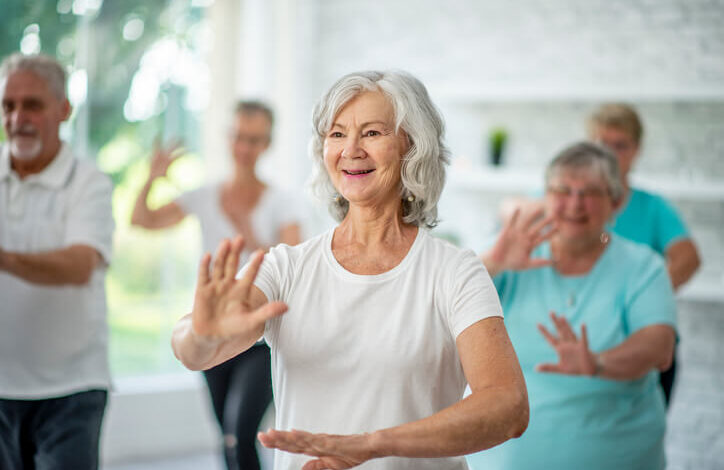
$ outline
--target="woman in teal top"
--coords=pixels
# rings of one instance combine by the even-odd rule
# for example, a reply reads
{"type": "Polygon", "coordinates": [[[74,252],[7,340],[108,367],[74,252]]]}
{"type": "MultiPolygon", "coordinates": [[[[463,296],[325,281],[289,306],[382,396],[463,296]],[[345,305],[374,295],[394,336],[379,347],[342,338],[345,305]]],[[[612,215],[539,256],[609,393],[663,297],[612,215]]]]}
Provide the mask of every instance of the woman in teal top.
{"type": "Polygon", "coordinates": [[[539,214],[515,215],[507,223],[493,248],[482,257],[490,273],[494,274],[505,316],[505,323],[524,372],[530,400],[530,425],[522,437],[467,458],[472,469],[664,469],[665,400],[657,381],[658,370],[666,368],[672,359],[675,340],[675,304],[671,285],[662,258],[647,247],[606,232],[606,224],[623,198],[616,160],[609,152],[589,142],[570,146],[551,162],[546,173],[545,217],[540,221],[539,214]]]}
{"type": "MultiPolygon", "coordinates": [[[[670,203],[660,196],[630,187],[628,175],[639,154],[643,132],[643,125],[635,109],[627,104],[617,103],[606,103],[595,110],[588,119],[588,132],[591,139],[604,145],[612,151],[618,160],[624,192],[623,201],[612,221],[611,230],[625,238],[648,245],[665,258],[672,286],[677,289],[692,277],[700,265],[700,261],[697,249],[682,219],[676,210],[670,203]]],[[[675,366],[676,362],[675,357],[670,368],[662,372],[660,380],[668,404],[670,400],[675,378],[675,366]]]]}

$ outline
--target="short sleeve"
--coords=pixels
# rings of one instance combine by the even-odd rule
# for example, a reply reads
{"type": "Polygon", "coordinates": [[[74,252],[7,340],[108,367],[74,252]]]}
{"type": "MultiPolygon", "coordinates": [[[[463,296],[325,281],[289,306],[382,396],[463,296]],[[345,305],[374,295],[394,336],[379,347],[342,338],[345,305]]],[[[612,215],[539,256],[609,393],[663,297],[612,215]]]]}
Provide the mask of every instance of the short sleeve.
{"type": "Polygon", "coordinates": [[[625,324],[627,328],[627,333],[631,334],[645,327],[655,324],[666,324],[676,328],[676,304],[672,286],[662,258],[654,252],[650,252],[648,257],[643,261],[639,269],[631,273],[631,283],[625,299],[625,324]]]}
{"type": "Polygon", "coordinates": [[[204,192],[209,189],[206,187],[202,187],[194,190],[188,191],[178,196],[174,201],[186,214],[197,214],[202,211],[203,198],[204,192]]]}
{"type": "Polygon", "coordinates": [[[448,327],[455,338],[468,327],[479,320],[494,316],[502,316],[502,308],[494,285],[483,263],[472,251],[464,251],[459,258],[455,260],[451,285],[450,307],[448,311],[448,327]]]}
{"type": "Polygon", "coordinates": [[[670,244],[681,239],[689,238],[689,233],[686,226],[676,208],[669,202],[662,198],[658,198],[658,203],[657,214],[659,229],[659,244],[663,253],[669,248],[670,244]]]}
{"type": "Polygon", "coordinates": [[[79,181],[74,182],[76,189],[73,196],[74,202],[68,214],[64,243],[68,245],[87,245],[93,247],[102,257],[106,263],[110,263],[112,248],[112,236],[115,227],[112,212],[112,183],[106,175],[94,169],[93,171],[85,172],[79,171],[79,181]]]}

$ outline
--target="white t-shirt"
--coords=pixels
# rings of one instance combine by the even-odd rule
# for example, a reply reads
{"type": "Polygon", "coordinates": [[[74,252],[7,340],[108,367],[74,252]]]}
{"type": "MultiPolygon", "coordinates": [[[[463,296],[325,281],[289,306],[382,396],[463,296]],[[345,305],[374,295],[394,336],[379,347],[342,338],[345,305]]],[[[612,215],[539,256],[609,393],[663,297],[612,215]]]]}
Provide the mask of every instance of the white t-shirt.
{"type": "MultiPolygon", "coordinates": [[[[336,261],[331,250],[333,229],[296,247],[280,245],[267,254],[255,282],[270,301],[281,300],[289,305],[288,313],[267,322],[264,335],[272,350],[272,373],[276,410],[276,427],[283,430],[296,429],[323,433],[348,434],[374,431],[427,417],[459,401],[467,384],[457,352],[456,337],[471,324],[491,316],[503,316],[495,288],[482,263],[472,251],[459,249],[421,229],[407,255],[399,265],[380,275],[355,275],[346,270],[336,261]]],[[[360,469],[458,470],[468,468],[463,457],[433,459],[378,458],[362,465],[360,469]]],[[[275,456],[275,470],[299,469],[311,457],[278,451],[275,456]]]]}
{"type": "Polygon", "coordinates": [[[107,351],[108,334],[107,329],[104,278],[111,254],[113,223],[111,207],[112,185],[108,177],[98,170],[91,161],[75,159],[68,144],[63,144],[57,156],[42,172],[20,179],[11,168],[7,144],[0,149],[0,246],[9,252],[34,253],[60,249],[76,244],[90,245],[99,252],[104,261],[93,271],[89,284],[83,285],[45,286],[30,283],[4,272],[0,272],[0,397],[12,399],[35,399],[55,397],[90,389],[107,389],[110,385],[107,351]]]}
{"type": "MultiPolygon", "coordinates": [[[[204,186],[198,189],[187,192],[179,196],[175,202],[188,214],[193,214],[198,218],[202,233],[203,250],[213,255],[223,239],[235,237],[238,233],[224,212],[221,206],[221,182],[204,186]]],[[[267,187],[262,194],[251,214],[251,223],[257,242],[267,246],[272,246],[279,243],[279,232],[282,227],[300,222],[300,208],[292,194],[272,187],[267,187]]],[[[245,251],[242,256],[242,260],[246,259],[249,254],[245,251]]]]}

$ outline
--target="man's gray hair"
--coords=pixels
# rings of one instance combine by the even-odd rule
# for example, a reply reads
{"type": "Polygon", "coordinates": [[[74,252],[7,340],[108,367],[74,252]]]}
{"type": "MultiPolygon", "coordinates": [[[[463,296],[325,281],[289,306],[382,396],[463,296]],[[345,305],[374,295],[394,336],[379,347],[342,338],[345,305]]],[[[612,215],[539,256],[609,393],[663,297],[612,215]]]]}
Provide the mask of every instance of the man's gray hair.
{"type": "Polygon", "coordinates": [[[445,164],[449,163],[449,152],[443,142],[444,132],[444,122],[439,111],[432,102],[424,85],[415,77],[405,71],[394,70],[390,71],[365,71],[348,74],[337,81],[320,100],[313,112],[313,134],[310,144],[310,154],[315,164],[311,190],[322,200],[328,202],[330,212],[336,220],[341,221],[349,211],[349,202],[337,193],[324,166],[323,146],[325,138],[338,114],[345,105],[358,95],[368,91],[378,91],[383,93],[393,106],[396,134],[400,129],[408,135],[410,150],[402,157],[400,194],[404,222],[430,228],[437,224],[437,204],[445,182],[445,164]],[[414,197],[414,201],[409,201],[410,196],[414,197]]]}
{"type": "Polygon", "coordinates": [[[66,82],[67,78],[65,70],[61,64],[52,57],[45,55],[24,55],[19,53],[15,53],[5,58],[0,66],[0,84],[4,82],[10,74],[19,71],[30,71],[45,81],[54,96],[60,100],[66,100],[66,82]]]}
{"type": "Polygon", "coordinates": [[[619,202],[624,194],[624,188],[621,180],[618,162],[616,158],[607,148],[591,142],[583,141],[571,145],[562,150],[547,166],[545,174],[546,187],[551,179],[562,172],[568,170],[584,170],[597,173],[603,178],[613,202],[619,202]]]}

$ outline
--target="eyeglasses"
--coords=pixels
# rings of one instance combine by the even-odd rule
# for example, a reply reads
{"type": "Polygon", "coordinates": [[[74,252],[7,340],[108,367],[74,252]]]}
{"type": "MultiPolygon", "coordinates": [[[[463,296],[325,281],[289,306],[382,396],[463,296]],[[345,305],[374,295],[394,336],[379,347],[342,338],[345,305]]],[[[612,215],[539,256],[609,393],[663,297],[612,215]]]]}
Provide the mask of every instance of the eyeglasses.
{"type": "Polygon", "coordinates": [[[600,199],[608,195],[609,191],[601,188],[593,187],[588,187],[580,189],[573,189],[567,186],[547,186],[547,192],[552,195],[559,198],[568,198],[572,196],[579,196],[584,199],[591,200],[600,199]]]}
{"type": "Polygon", "coordinates": [[[269,136],[265,135],[264,136],[258,135],[249,135],[241,133],[235,133],[231,132],[230,135],[231,140],[235,143],[245,143],[253,147],[265,145],[269,140],[269,136]]]}

